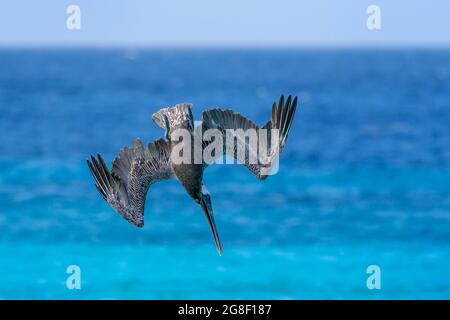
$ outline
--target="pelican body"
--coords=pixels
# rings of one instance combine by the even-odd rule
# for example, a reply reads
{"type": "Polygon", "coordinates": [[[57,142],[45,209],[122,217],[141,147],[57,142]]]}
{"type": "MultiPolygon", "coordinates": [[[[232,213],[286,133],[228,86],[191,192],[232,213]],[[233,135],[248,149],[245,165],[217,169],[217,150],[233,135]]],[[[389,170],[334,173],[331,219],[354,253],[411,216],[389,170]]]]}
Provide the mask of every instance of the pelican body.
{"type": "MultiPolygon", "coordinates": [[[[146,196],[150,186],[159,181],[170,179],[177,179],[189,195],[201,208],[205,216],[213,236],[218,252],[222,256],[222,248],[214,218],[210,195],[203,183],[203,172],[211,163],[203,161],[197,163],[193,161],[186,163],[173,160],[177,149],[187,150],[195,153],[194,147],[197,142],[196,137],[197,132],[192,113],[193,105],[184,103],[172,107],[164,108],[153,114],[152,118],[157,125],[166,131],[165,138],[149,143],[146,149],[138,138],[131,148],[124,147],[113,161],[111,171],[106,165],[101,155],[91,156],[87,163],[94,178],[96,188],[107,203],[121,215],[128,222],[138,227],[144,227],[144,211],[146,196]],[[172,134],[178,130],[183,130],[188,133],[182,139],[173,139],[172,134]]],[[[272,103],[272,118],[261,128],[240,114],[228,109],[213,109],[202,111],[201,133],[213,128],[227,140],[221,151],[214,154],[216,158],[226,155],[236,158],[240,147],[245,153],[244,159],[240,158],[241,163],[261,181],[268,177],[267,168],[271,168],[284,147],[294,117],[297,104],[297,96],[293,100],[290,95],[286,100],[281,96],[277,106],[276,102],[272,103]],[[245,139],[235,135],[232,140],[233,146],[229,148],[230,141],[225,138],[228,130],[239,130],[246,130],[251,129],[258,133],[263,129],[269,130],[276,129],[278,133],[274,142],[266,141],[257,141],[268,145],[268,154],[259,154],[254,147],[245,139]],[[252,155],[257,159],[257,163],[249,161],[252,155]]],[[[200,147],[203,151],[212,141],[204,141],[200,147]]],[[[265,139],[258,135],[258,140],[265,139]]]]}

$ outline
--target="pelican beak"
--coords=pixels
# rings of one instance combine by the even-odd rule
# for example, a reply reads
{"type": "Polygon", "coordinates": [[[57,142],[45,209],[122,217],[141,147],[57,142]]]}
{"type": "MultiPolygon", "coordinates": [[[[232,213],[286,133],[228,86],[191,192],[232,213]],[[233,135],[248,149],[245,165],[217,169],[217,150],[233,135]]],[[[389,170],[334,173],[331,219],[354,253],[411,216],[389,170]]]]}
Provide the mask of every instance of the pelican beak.
{"type": "Polygon", "coordinates": [[[205,216],[207,220],[211,231],[213,235],[216,246],[220,256],[221,254],[222,256],[222,247],[220,241],[215,223],[212,209],[211,202],[209,197],[202,197],[200,201],[200,204],[205,216]]]}

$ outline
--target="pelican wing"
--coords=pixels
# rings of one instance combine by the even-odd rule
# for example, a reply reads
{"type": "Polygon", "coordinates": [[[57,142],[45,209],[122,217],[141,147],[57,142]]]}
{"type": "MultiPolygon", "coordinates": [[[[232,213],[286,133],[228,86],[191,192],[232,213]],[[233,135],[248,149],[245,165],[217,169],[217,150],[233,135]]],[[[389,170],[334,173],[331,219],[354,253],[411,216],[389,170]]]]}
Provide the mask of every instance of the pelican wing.
{"type": "Polygon", "coordinates": [[[165,140],[160,139],[148,144],[146,150],[138,138],[132,148],[125,147],[120,152],[113,162],[111,171],[109,171],[101,155],[97,155],[97,158],[91,156],[91,160],[87,160],[88,165],[94,178],[97,189],[104,199],[125,219],[132,224],[142,228],[144,222],[144,210],[146,195],[150,186],[156,182],[174,177],[174,175],[169,161],[170,157],[170,152],[168,144],[165,140]]]}
{"type": "MultiPolygon", "coordinates": [[[[297,96],[293,99],[289,95],[285,102],[284,96],[282,95],[277,106],[276,102],[273,103],[272,110],[272,118],[261,128],[245,117],[229,109],[217,109],[205,110],[202,114],[203,129],[204,133],[209,129],[217,129],[222,133],[223,149],[222,154],[217,154],[215,158],[222,156],[225,154],[234,158],[240,162],[259,179],[265,179],[269,175],[286,143],[289,131],[293,121],[297,105],[297,96]],[[271,129],[277,129],[275,132],[271,129]]],[[[206,146],[211,145],[211,143],[207,143],[206,146]]]]}

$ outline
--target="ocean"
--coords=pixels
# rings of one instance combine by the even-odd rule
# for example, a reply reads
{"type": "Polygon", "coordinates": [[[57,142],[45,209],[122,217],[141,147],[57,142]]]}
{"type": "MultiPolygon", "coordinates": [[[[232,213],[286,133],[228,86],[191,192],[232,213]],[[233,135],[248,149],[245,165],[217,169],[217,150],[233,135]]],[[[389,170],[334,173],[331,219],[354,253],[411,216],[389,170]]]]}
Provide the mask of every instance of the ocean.
{"type": "Polygon", "coordinates": [[[35,49],[0,49],[0,298],[5,299],[417,299],[450,298],[450,52],[443,49],[237,50],[35,49]],[[205,184],[210,192],[224,254],[219,257],[202,211],[187,195],[177,181],[165,181],[152,186],[147,197],[144,229],[135,228],[124,220],[104,202],[96,190],[85,160],[92,154],[102,153],[109,165],[121,148],[132,143],[137,136],[147,143],[163,136],[164,132],[152,122],[151,115],[160,108],[182,102],[193,102],[195,119],[200,119],[203,108],[229,107],[262,125],[270,118],[271,103],[283,93],[299,95],[299,105],[286,147],[281,155],[279,172],[261,183],[240,165],[213,166],[206,171],[205,184]],[[69,289],[66,283],[70,264],[80,268],[80,289],[69,289]],[[369,289],[367,267],[379,266],[380,288],[369,289]]]}

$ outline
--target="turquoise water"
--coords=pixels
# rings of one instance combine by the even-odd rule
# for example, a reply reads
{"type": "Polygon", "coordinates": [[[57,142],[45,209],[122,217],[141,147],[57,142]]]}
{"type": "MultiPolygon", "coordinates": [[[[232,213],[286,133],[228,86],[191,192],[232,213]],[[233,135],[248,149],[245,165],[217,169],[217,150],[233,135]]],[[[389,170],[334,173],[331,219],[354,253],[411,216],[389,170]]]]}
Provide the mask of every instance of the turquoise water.
{"type": "Polygon", "coordinates": [[[450,51],[359,51],[353,50],[325,51],[166,51],[86,50],[72,51],[50,50],[2,50],[0,56],[0,298],[57,298],[70,299],[139,298],[160,299],[183,298],[343,299],[350,298],[450,298],[450,147],[450,51]],[[263,182],[258,181],[242,167],[217,166],[208,169],[205,183],[211,194],[218,227],[225,253],[219,258],[201,210],[184,192],[176,181],[163,182],[152,187],[147,198],[145,227],[139,230],[128,224],[101,199],[94,187],[84,160],[92,153],[101,152],[109,163],[123,145],[131,144],[136,137],[149,142],[164,134],[149,118],[160,107],[184,101],[195,103],[194,117],[199,118],[203,108],[216,106],[231,107],[262,125],[269,118],[271,102],[282,93],[298,94],[301,101],[287,146],[282,156],[279,173],[263,182]],[[81,268],[81,290],[68,290],[66,268],[74,263],[81,268]],[[366,268],[374,264],[381,267],[381,290],[368,290],[366,268]]]}

